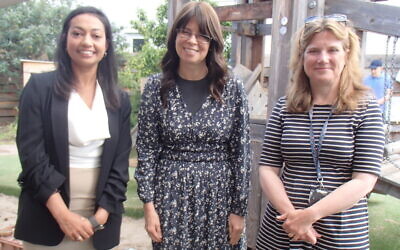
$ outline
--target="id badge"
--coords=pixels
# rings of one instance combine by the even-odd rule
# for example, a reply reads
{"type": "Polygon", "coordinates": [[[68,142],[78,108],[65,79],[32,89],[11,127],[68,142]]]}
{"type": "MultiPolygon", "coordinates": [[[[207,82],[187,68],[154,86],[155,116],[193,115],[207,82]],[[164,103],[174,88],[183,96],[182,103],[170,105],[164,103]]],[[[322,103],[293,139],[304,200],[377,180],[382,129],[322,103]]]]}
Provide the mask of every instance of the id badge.
{"type": "Polygon", "coordinates": [[[329,192],[324,189],[320,187],[318,187],[310,190],[309,199],[309,206],[311,206],[329,194],[329,192]]]}

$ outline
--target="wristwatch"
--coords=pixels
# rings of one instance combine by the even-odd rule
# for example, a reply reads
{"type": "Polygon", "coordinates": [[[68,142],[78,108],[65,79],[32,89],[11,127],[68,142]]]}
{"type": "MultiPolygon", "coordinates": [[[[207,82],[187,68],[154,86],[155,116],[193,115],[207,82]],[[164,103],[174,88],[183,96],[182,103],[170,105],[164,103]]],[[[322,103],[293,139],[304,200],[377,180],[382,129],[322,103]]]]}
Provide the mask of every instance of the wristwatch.
{"type": "Polygon", "coordinates": [[[97,232],[95,231],[103,230],[105,228],[104,225],[99,223],[94,216],[90,216],[88,219],[92,226],[94,231],[97,232]]]}

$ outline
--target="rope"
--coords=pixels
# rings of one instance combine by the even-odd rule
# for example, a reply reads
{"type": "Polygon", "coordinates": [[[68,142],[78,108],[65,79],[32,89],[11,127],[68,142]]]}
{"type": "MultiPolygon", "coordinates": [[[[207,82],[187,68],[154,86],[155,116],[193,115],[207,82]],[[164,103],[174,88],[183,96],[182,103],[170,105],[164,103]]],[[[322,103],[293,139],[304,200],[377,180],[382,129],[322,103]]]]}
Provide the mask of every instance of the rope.
{"type": "Polygon", "coordinates": [[[398,37],[394,37],[393,39],[393,43],[391,59],[390,74],[390,82],[385,82],[385,84],[390,84],[391,86],[391,90],[389,96],[390,97],[388,103],[388,113],[389,125],[390,127],[391,121],[391,112],[393,89],[393,83],[395,80],[396,75],[395,68],[395,60],[396,46],[398,39],[398,37]]]}
{"type": "MultiPolygon", "coordinates": [[[[384,68],[384,96],[386,96],[387,91],[388,87],[387,80],[387,73],[389,57],[389,45],[391,37],[392,36],[387,36],[385,51],[384,68]]],[[[383,106],[383,121],[385,125],[386,123],[385,136],[385,144],[389,143],[390,127],[390,122],[389,123],[388,118],[386,115],[387,108],[385,104],[383,106]]],[[[389,115],[389,119],[390,121],[390,116],[389,115]]]]}
{"type": "MultiPolygon", "coordinates": [[[[393,37],[392,48],[392,53],[390,59],[390,66],[388,65],[389,57],[389,49],[390,41],[392,37],[387,35],[386,46],[384,65],[384,96],[386,97],[389,89],[392,89],[393,85],[392,83],[395,79],[395,61],[396,45],[399,37],[393,37]],[[389,70],[389,75],[388,73],[389,70]]],[[[390,142],[391,120],[392,93],[390,90],[389,95],[389,99],[387,103],[388,104],[384,104],[383,111],[383,120],[387,127],[385,134],[385,143],[390,142]]]]}

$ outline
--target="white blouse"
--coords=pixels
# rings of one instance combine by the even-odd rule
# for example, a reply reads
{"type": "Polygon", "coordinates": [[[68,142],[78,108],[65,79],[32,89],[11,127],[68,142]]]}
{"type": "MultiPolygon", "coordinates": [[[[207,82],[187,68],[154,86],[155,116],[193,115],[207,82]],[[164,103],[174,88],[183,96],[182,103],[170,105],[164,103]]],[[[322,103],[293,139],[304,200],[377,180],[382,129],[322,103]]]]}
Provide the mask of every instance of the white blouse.
{"type": "Polygon", "coordinates": [[[95,168],[100,167],[100,158],[102,153],[104,140],[110,137],[108,122],[108,118],[103,95],[100,85],[96,81],[96,90],[91,110],[75,90],[71,92],[68,105],[68,121],[69,143],[69,155],[70,167],[75,168],[95,168]]]}

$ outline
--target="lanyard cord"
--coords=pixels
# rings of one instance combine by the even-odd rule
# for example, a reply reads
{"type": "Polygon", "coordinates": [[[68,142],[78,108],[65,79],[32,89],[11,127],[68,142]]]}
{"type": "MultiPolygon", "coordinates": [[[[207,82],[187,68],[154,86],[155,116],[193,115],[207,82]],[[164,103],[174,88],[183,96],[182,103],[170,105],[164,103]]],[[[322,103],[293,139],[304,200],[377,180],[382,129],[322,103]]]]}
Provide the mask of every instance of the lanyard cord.
{"type": "Polygon", "coordinates": [[[317,179],[320,185],[323,187],[323,178],[321,173],[320,166],[319,156],[322,144],[322,142],[325,136],[327,130],[327,126],[330,118],[332,114],[332,109],[331,109],[327,119],[326,119],[322,128],[318,143],[316,146],[314,135],[314,132],[312,120],[313,114],[313,109],[310,109],[309,113],[310,125],[310,131],[309,129],[311,147],[311,151],[313,159],[314,166],[316,167],[317,175],[317,179]]]}

